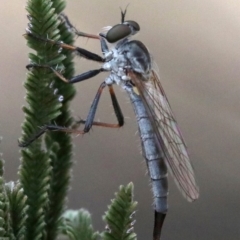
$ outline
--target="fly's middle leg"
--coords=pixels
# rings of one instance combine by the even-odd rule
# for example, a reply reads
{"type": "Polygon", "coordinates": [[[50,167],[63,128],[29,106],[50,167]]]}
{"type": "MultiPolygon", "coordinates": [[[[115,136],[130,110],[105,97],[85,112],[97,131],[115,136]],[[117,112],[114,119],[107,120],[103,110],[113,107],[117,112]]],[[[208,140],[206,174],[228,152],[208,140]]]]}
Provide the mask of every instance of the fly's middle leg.
{"type": "Polygon", "coordinates": [[[30,64],[29,64],[25,67],[29,70],[33,70],[39,68],[45,68],[50,70],[51,71],[59,78],[63,81],[67,83],[73,84],[79,82],[89,79],[97,75],[102,72],[107,71],[103,68],[97,69],[88,71],[79,75],[73,77],[69,79],[65,78],[61,72],[53,67],[48,65],[30,64]]]}

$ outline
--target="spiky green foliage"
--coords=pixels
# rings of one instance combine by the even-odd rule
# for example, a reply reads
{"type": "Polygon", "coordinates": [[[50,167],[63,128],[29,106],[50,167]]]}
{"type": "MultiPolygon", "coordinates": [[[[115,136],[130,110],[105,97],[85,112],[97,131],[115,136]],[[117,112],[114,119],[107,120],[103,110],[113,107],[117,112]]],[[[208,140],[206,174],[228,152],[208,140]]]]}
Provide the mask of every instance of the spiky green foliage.
{"type": "Polygon", "coordinates": [[[5,184],[6,192],[9,200],[10,210],[9,208],[11,219],[11,224],[14,237],[18,240],[22,240],[25,239],[26,233],[26,229],[27,209],[28,207],[26,203],[27,198],[20,183],[18,183],[10,182],[5,184]]]}
{"type": "Polygon", "coordinates": [[[93,231],[92,222],[90,213],[86,210],[85,209],[82,209],[78,210],[69,210],[65,212],[62,219],[62,223],[61,230],[62,234],[66,235],[69,239],[74,240],[97,240],[99,236],[99,233],[93,231]]]}
{"type": "MultiPolygon", "coordinates": [[[[50,133],[48,138],[46,142],[47,149],[51,149],[51,142],[55,142],[59,145],[52,148],[50,158],[51,156],[51,164],[53,168],[52,173],[50,185],[49,198],[49,209],[48,213],[46,217],[47,225],[47,239],[51,240],[56,238],[59,218],[60,218],[63,212],[65,205],[66,197],[71,176],[72,156],[72,147],[71,136],[67,134],[59,132],[54,133],[50,133]]],[[[61,111],[61,115],[54,120],[57,125],[62,126],[69,127],[72,123],[72,119],[69,107],[70,100],[74,97],[75,93],[75,89],[73,85],[67,84],[58,79],[55,81],[55,86],[58,90],[58,94],[64,97],[62,104],[61,111]]],[[[68,50],[63,50],[61,54],[64,54],[65,58],[62,62],[64,66],[64,76],[68,79],[72,78],[74,73],[73,62],[73,55],[68,50]]],[[[69,44],[73,44],[74,39],[74,35],[69,31],[64,22],[60,22],[62,23],[58,26],[61,36],[61,40],[65,43],[69,44]]],[[[56,13],[60,13],[63,9],[62,8],[63,4],[58,0],[53,0],[53,7],[55,7],[56,13]]]]}
{"type": "Polygon", "coordinates": [[[4,180],[3,178],[3,174],[4,170],[3,167],[4,161],[1,155],[0,160],[0,239],[15,239],[14,235],[13,234],[11,223],[10,210],[9,200],[6,193],[4,180]]]}
{"type": "Polygon", "coordinates": [[[28,216],[26,224],[27,230],[26,235],[27,233],[26,239],[42,239],[44,234],[46,225],[45,221],[45,217],[48,203],[48,193],[50,186],[50,177],[51,171],[50,160],[48,156],[43,151],[35,149],[34,153],[29,150],[22,151],[22,162],[20,170],[20,177],[21,183],[24,187],[24,193],[28,196],[27,203],[29,207],[27,212],[28,216]]]}
{"type": "Polygon", "coordinates": [[[113,199],[111,204],[108,208],[108,210],[105,214],[103,218],[106,223],[107,223],[106,230],[102,235],[103,240],[136,240],[136,235],[133,231],[133,227],[135,222],[134,218],[135,210],[137,202],[133,201],[133,183],[129,183],[126,187],[120,186],[118,193],[115,193],[115,199],[113,199]]]}
{"type": "MultiPolygon", "coordinates": [[[[28,212],[27,225],[27,234],[26,239],[55,239],[57,231],[58,222],[63,210],[70,177],[71,157],[71,137],[65,134],[49,134],[46,144],[46,150],[43,150],[41,139],[36,140],[26,149],[22,150],[21,166],[19,173],[21,183],[27,196],[28,212]]],[[[27,92],[26,98],[28,106],[23,108],[25,115],[25,120],[23,126],[23,134],[22,141],[28,140],[39,131],[39,127],[56,121],[60,125],[70,126],[71,122],[71,118],[68,108],[69,102],[72,98],[75,92],[72,86],[62,83],[52,72],[47,69],[33,69],[28,75],[25,85],[27,92]],[[63,98],[63,103],[58,99],[63,98]]],[[[26,8],[29,13],[29,30],[34,34],[43,38],[48,38],[54,40],[63,40],[71,42],[72,36],[66,29],[59,19],[58,14],[62,11],[65,6],[65,0],[29,0],[26,8]]],[[[28,38],[28,46],[35,50],[35,54],[29,54],[29,60],[33,63],[55,66],[62,68],[67,67],[66,72],[67,78],[73,74],[72,57],[64,52],[60,53],[59,48],[39,41],[35,39],[28,38]]]]}

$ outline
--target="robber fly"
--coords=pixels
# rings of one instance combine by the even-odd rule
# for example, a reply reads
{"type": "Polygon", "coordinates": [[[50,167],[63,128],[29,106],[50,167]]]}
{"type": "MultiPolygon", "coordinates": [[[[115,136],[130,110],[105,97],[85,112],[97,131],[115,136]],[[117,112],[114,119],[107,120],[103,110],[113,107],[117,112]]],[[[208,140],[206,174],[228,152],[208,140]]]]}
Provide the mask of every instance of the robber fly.
{"type": "Polygon", "coordinates": [[[69,79],[64,78],[62,74],[52,67],[45,65],[29,64],[27,69],[36,68],[48,68],[54,72],[59,78],[68,83],[72,83],[80,82],[93,77],[102,72],[109,72],[110,74],[100,86],[95,97],[86,120],[80,122],[86,124],[83,130],[70,129],[54,125],[45,125],[33,138],[19,144],[22,147],[26,147],[46,131],[62,131],[72,133],[84,134],[90,130],[93,125],[105,127],[116,128],[123,126],[124,122],[124,118],[113,89],[112,85],[116,84],[122,87],[126,91],[129,96],[134,109],[137,120],[142,146],[142,151],[148,167],[148,171],[151,179],[154,199],[155,218],[153,236],[154,240],[160,239],[162,226],[168,209],[167,199],[168,193],[167,170],[171,173],[178,187],[184,196],[189,201],[193,201],[197,199],[199,195],[199,190],[195,180],[193,169],[189,159],[185,143],[179,130],[167,98],[159,80],[158,74],[153,68],[153,62],[148,50],[142,42],[135,40],[130,40],[130,37],[139,32],[140,28],[139,24],[134,21],[125,21],[126,10],[121,12],[121,23],[105,29],[105,33],[95,35],[78,32],[71,24],[66,16],[62,15],[67,25],[78,35],[86,37],[99,39],[104,58],[98,55],[81,48],[68,45],[61,42],[56,42],[52,40],[40,38],[29,31],[26,35],[35,39],[57,45],[62,48],[68,49],[87,59],[103,63],[101,68],[89,71],[69,79]],[[102,91],[107,86],[109,89],[112,103],[118,123],[114,124],[93,121],[102,91]]]}

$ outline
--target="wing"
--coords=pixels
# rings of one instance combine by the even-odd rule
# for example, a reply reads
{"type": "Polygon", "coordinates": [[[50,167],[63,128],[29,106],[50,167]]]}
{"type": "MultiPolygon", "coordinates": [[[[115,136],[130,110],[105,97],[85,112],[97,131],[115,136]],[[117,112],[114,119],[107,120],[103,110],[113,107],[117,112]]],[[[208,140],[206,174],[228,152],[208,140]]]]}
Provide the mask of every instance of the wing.
{"type": "Polygon", "coordinates": [[[188,155],[186,146],[180,131],[178,127],[169,103],[165,93],[162,87],[159,79],[156,73],[153,70],[149,79],[145,79],[140,75],[133,72],[129,72],[129,76],[136,87],[139,94],[140,95],[148,113],[155,133],[158,141],[159,148],[164,150],[165,159],[166,164],[176,183],[178,187],[184,196],[189,201],[193,201],[199,197],[199,189],[197,185],[195,180],[193,168],[188,155]]]}

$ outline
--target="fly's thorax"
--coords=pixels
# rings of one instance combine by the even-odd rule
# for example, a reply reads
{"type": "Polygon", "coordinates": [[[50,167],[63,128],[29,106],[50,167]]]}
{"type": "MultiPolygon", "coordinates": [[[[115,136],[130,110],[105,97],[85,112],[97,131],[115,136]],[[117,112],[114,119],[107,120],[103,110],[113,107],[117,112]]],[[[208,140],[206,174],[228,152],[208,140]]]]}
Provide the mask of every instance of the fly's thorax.
{"type": "Polygon", "coordinates": [[[125,40],[116,47],[111,49],[110,51],[111,58],[107,62],[103,64],[103,68],[107,71],[111,72],[109,76],[105,80],[107,84],[111,84],[115,83],[118,85],[124,86],[129,79],[127,72],[130,70],[139,74],[144,78],[142,79],[148,79],[151,71],[151,58],[149,53],[147,49],[143,43],[139,41],[135,40],[131,41],[125,40]]]}
{"type": "Polygon", "coordinates": [[[125,61],[129,69],[129,67],[134,71],[138,73],[144,74],[148,74],[150,72],[151,68],[151,58],[149,53],[145,45],[141,42],[136,40],[132,40],[127,42],[121,46],[119,47],[118,52],[120,56],[124,56],[125,61]]]}

